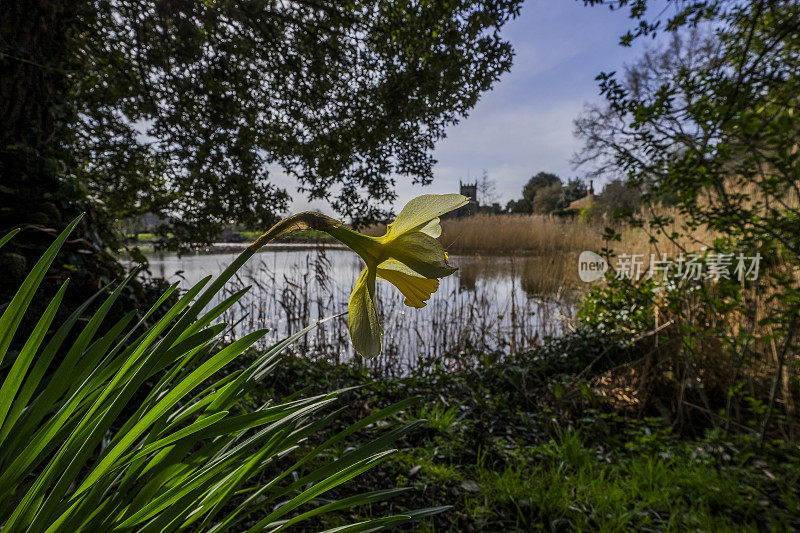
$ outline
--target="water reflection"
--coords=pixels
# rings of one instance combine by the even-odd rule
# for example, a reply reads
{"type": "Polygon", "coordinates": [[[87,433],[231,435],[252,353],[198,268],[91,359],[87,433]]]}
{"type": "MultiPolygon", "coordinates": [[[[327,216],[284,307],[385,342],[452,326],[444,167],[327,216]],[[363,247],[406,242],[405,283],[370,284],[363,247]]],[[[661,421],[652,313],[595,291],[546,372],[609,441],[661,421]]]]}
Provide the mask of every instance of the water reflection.
{"type": "MultiPolygon", "coordinates": [[[[507,257],[475,256],[451,256],[451,262],[460,268],[456,274],[441,281],[440,289],[423,309],[417,310],[404,307],[399,291],[387,283],[378,283],[377,295],[384,332],[384,352],[377,360],[359,361],[384,375],[400,375],[412,368],[437,364],[449,367],[459,367],[470,363],[472,357],[483,352],[509,353],[535,344],[545,336],[559,335],[574,306],[577,272],[571,273],[563,257],[507,257]]],[[[350,291],[362,267],[360,259],[348,249],[320,247],[268,247],[251,258],[225,290],[223,297],[249,285],[252,289],[223,317],[228,324],[235,324],[228,335],[235,337],[258,328],[271,329],[264,344],[270,344],[310,323],[345,311],[350,291]]],[[[187,288],[207,275],[219,274],[239,253],[221,253],[204,255],[154,255],[149,257],[151,274],[173,281],[180,278],[182,287],[187,288]]],[[[297,352],[312,358],[323,358],[339,362],[354,358],[348,339],[346,316],[323,323],[296,346],[297,352]]]]}

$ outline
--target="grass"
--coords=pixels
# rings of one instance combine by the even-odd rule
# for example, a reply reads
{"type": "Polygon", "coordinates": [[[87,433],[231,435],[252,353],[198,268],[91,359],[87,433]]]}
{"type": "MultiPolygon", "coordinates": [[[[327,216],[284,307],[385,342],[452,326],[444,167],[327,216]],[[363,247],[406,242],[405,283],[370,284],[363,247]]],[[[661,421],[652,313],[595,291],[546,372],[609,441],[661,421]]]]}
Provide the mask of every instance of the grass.
{"type": "MultiPolygon", "coordinates": [[[[288,235],[279,238],[275,241],[284,242],[296,242],[300,243],[307,242],[335,242],[335,240],[326,232],[318,230],[300,230],[288,235]]],[[[237,233],[246,239],[246,241],[253,241],[259,237],[263,232],[259,231],[241,231],[237,233]]]]}
{"type": "Polygon", "coordinates": [[[139,233],[135,235],[129,235],[130,239],[134,239],[138,242],[143,243],[153,243],[158,241],[158,237],[153,233],[139,233]]]}
{"type": "MultiPolygon", "coordinates": [[[[417,524],[416,531],[746,531],[786,531],[800,526],[800,448],[776,440],[762,448],[753,436],[700,431],[693,436],[673,434],[659,419],[615,411],[597,397],[569,407],[555,397],[554,384],[576,372],[594,354],[573,354],[575,361],[567,364],[562,357],[550,364],[545,361],[570,347],[562,342],[548,352],[547,346],[491,365],[452,374],[436,369],[402,379],[372,379],[365,371],[343,366],[293,360],[277,380],[266,385],[265,395],[307,387],[359,385],[345,400],[347,409],[341,413],[340,423],[346,424],[366,409],[390,404],[401,398],[421,397],[419,405],[399,413],[381,429],[387,431],[399,424],[422,417],[428,421],[399,442],[399,453],[371,474],[358,477],[352,490],[366,490],[391,480],[395,486],[411,486],[415,489],[393,504],[406,507],[453,505],[455,509],[417,524]]],[[[335,521],[318,524],[318,528],[335,526],[335,521]]]]}
{"type": "MultiPolygon", "coordinates": [[[[641,450],[621,458],[606,460],[598,447],[588,444],[578,431],[564,433],[558,440],[522,451],[500,471],[478,463],[473,470],[479,493],[467,492],[463,495],[465,512],[475,521],[478,529],[499,520],[510,529],[524,529],[627,531],[648,528],[671,531],[688,529],[706,531],[735,529],[757,531],[766,515],[773,529],[788,529],[793,521],[790,513],[765,513],[764,508],[777,502],[763,500],[762,493],[769,484],[766,476],[738,460],[720,461],[693,458],[689,445],[665,446],[661,451],[641,450]]],[[[775,486],[779,493],[794,498],[793,490],[785,484],[775,486]]]]}

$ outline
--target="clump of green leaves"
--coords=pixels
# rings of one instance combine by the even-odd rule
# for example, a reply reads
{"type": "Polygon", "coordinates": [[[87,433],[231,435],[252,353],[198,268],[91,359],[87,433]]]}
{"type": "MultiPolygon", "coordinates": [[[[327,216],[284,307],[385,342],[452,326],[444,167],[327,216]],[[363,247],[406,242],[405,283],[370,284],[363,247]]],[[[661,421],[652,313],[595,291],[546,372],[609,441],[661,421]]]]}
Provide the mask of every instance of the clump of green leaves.
{"type": "MultiPolygon", "coordinates": [[[[270,401],[251,411],[243,400],[280,364],[280,352],[313,325],[249,359],[249,363],[225,374],[225,369],[266,333],[258,330],[228,345],[219,344],[226,325],[213,322],[246,292],[240,291],[210,307],[219,290],[249,256],[247,251],[216,279],[206,278],[183,294],[149,327],[142,326],[178,288],[174,285],[133,325],[134,311],[111,325],[104,320],[126,283],[116,285],[85,324],[78,321],[91,300],[102,298],[101,290],[61,324],[53,323],[67,284],[57,292],[18,353],[8,353],[9,345],[51,263],[78,220],[61,234],[36,265],[0,317],[0,363],[7,362],[0,392],[0,527],[7,532],[144,531],[223,531],[250,526],[250,531],[277,531],[324,513],[385,500],[404,489],[377,490],[338,500],[320,499],[322,495],[380,463],[393,453],[385,448],[421,422],[413,421],[393,428],[344,453],[328,454],[357,431],[410,406],[413,398],[389,406],[328,435],[324,441],[307,447],[306,442],[337,418],[327,408],[336,400],[337,392],[270,401]]],[[[383,529],[442,509],[431,509],[369,520],[343,530],[383,529]]],[[[13,233],[0,240],[0,247],[13,237],[13,233]]]]}
{"type": "Polygon", "coordinates": [[[653,328],[654,322],[653,305],[659,289],[654,279],[648,279],[638,283],[613,276],[607,276],[607,284],[592,288],[583,300],[577,313],[577,317],[581,324],[588,326],[602,333],[616,338],[630,336],[653,328]]]}

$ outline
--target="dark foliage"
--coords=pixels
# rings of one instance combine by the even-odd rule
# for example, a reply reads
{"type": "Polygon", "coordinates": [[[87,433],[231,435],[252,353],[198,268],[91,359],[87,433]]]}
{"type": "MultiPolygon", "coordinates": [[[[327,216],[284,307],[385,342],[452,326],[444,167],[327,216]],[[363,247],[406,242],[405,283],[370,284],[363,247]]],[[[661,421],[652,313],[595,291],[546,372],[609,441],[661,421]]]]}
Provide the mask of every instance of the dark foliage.
{"type": "Polygon", "coordinates": [[[446,127],[462,117],[511,65],[512,49],[498,34],[502,26],[519,12],[520,0],[433,2],[276,2],[265,0],[226,2],[167,1],[158,3],[135,1],[89,2],[94,7],[75,43],[86,59],[69,95],[79,114],[71,129],[70,148],[82,163],[76,170],[82,184],[103,203],[110,217],[123,218],[150,211],[165,217],[162,236],[170,232],[180,240],[209,241],[224,223],[237,222],[254,229],[264,228],[288,205],[289,187],[295,180],[308,199],[325,199],[357,224],[387,217],[384,203],[394,199],[395,177],[403,176],[418,184],[431,182],[433,160],[430,153],[446,127]]]}
{"type": "MultiPolygon", "coordinates": [[[[287,186],[297,181],[308,198],[325,198],[357,224],[384,217],[398,175],[423,184],[431,181],[432,149],[446,127],[460,119],[511,65],[512,49],[499,35],[501,27],[518,13],[521,0],[409,2],[276,2],[269,0],[215,1],[144,1],[38,0],[4,3],[0,35],[0,233],[17,226],[25,229],[0,257],[0,306],[53,237],[81,212],[88,213],[61,255],[45,289],[50,293],[68,274],[73,281],[67,299],[77,302],[125,273],[112,254],[120,247],[116,221],[150,212],[160,217],[159,244],[180,246],[212,241],[227,222],[264,230],[288,204],[287,186]]],[[[129,308],[135,308],[146,290],[132,282],[129,308]]]]}
{"type": "MultiPolygon", "coordinates": [[[[724,437],[714,433],[692,438],[673,434],[662,420],[612,406],[587,384],[633,355],[627,343],[609,339],[608,333],[588,327],[559,339],[551,339],[542,347],[502,359],[486,355],[473,368],[457,372],[436,368],[401,379],[379,379],[349,365],[333,365],[296,358],[281,366],[254,402],[303,390],[353,386],[337,422],[344,427],[373,409],[410,397],[420,397],[419,403],[382,428],[387,431],[411,417],[427,418],[427,423],[400,440],[398,457],[361,477],[339,498],[366,488],[382,487],[391,482],[414,488],[389,507],[364,509],[365,514],[431,505],[454,505],[454,510],[436,516],[426,528],[437,531],[541,531],[600,530],[624,524],[631,529],[727,529],[733,524],[771,524],[778,529],[799,525],[795,516],[798,454],[794,447],[779,442],[760,449],[757,440],[741,435],[724,437]]],[[[309,532],[338,524],[330,522],[308,527],[309,532]]],[[[354,441],[367,437],[356,433],[354,441]]]]}
{"type": "MultiPolygon", "coordinates": [[[[668,280],[669,291],[679,291],[667,308],[650,305],[649,311],[674,325],[671,348],[661,345],[657,362],[669,366],[676,394],[670,409],[678,419],[690,416],[687,410],[703,412],[711,424],[727,427],[743,421],[738,406],[745,404],[758,413],[762,438],[766,438],[771,424],[779,425],[789,439],[797,438],[798,360],[797,355],[800,288],[797,266],[800,255],[800,165],[798,117],[800,98],[800,5],[794,1],[755,0],[750,2],[720,1],[682,3],[661,28],[657,21],[640,26],[641,34],[664,29],[674,32],[662,47],[650,50],[623,74],[603,73],[598,77],[605,106],[592,108],[575,123],[586,144],[577,161],[592,164],[600,174],[623,177],[644,192],[645,207],[664,201],[674,208],[665,214],[650,210],[623,213],[631,223],[667,237],[685,254],[697,252],[697,258],[728,257],[727,272],[717,280],[668,280]],[[734,256],[759,257],[759,275],[747,277],[734,273],[734,256]],[[699,227],[714,235],[713,241],[688,249],[678,241],[699,227]],[[697,402],[686,400],[689,391],[698,398],[697,402]]],[[[632,17],[644,17],[645,1],[614,3],[632,7],[632,17]]],[[[660,379],[664,372],[650,372],[648,376],[660,379]]],[[[656,288],[664,298],[664,287],[656,288]]]]}

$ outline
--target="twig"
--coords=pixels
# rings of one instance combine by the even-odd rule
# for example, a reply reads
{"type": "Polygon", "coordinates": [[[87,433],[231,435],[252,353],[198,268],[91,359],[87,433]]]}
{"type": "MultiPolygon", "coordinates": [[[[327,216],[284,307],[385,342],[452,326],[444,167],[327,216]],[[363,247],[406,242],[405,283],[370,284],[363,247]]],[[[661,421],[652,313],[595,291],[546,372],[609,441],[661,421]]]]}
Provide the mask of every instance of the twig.
{"type": "MultiPolygon", "coordinates": [[[[632,338],[629,342],[631,344],[635,344],[648,337],[655,335],[675,322],[674,318],[654,329],[640,334],[632,338]]],[[[608,353],[611,347],[607,347],[578,374],[575,379],[577,380],[581,378],[603,357],[608,353]]],[[[635,363],[641,360],[641,357],[640,359],[626,363],[625,364],[635,363]]]]}
{"type": "Polygon", "coordinates": [[[787,337],[782,348],[778,361],[778,368],[771,388],[769,406],[762,425],[761,446],[763,447],[765,442],[767,429],[774,407],[777,391],[778,384],[781,380],[782,374],[787,352],[792,342],[795,332],[797,324],[797,314],[793,313],[791,321],[787,333],[787,337]]]}

